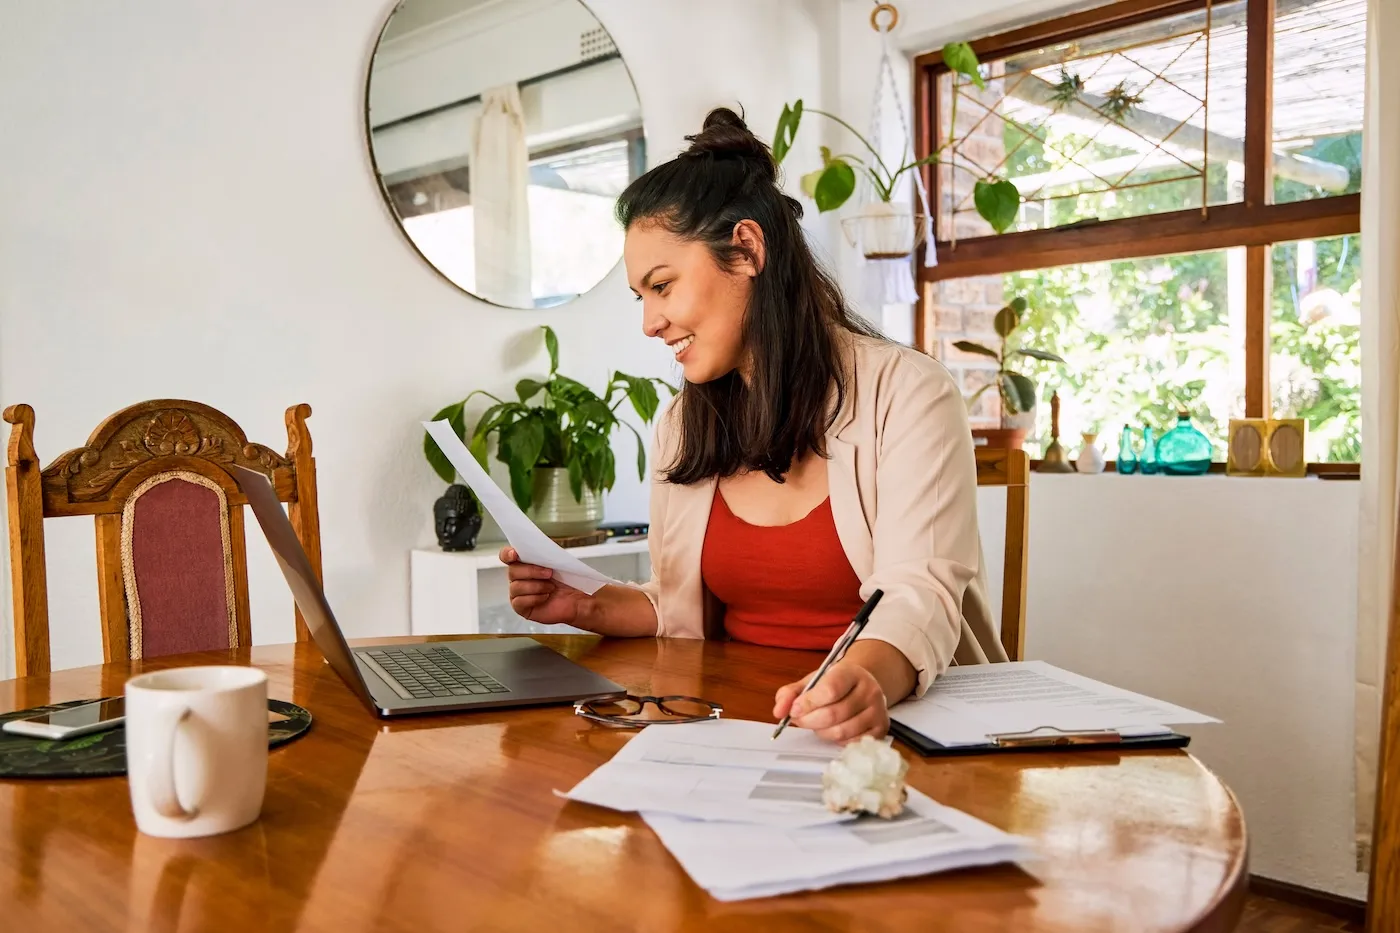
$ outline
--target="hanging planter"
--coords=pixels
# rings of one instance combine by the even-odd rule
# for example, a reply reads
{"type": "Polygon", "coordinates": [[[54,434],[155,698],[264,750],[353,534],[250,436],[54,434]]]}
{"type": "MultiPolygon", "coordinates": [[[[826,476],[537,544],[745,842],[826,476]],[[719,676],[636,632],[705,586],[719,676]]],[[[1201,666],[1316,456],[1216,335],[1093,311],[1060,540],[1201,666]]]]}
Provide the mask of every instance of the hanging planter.
{"type": "MultiPolygon", "coordinates": [[[[888,34],[898,17],[891,4],[880,4],[875,11],[891,13],[890,23],[881,25],[873,15],[872,24],[881,37],[882,55],[877,74],[876,93],[869,136],[862,134],[838,115],[815,108],[805,108],[802,99],[784,105],[773,136],[772,155],[781,164],[793,146],[805,112],[831,120],[849,132],[864,147],[858,153],[836,152],[825,146],[820,147],[822,166],[801,176],[802,191],[814,201],[820,213],[839,209],[857,193],[858,181],[864,178],[868,200],[846,226],[856,228],[847,237],[859,240],[867,255],[908,257],[928,231],[928,197],[920,168],[939,162],[943,152],[958,144],[953,110],[945,140],[924,158],[915,158],[912,152],[912,136],[894,73],[888,34]],[[880,135],[880,114],[886,87],[904,134],[897,149],[889,152],[897,157],[886,162],[880,135]],[[918,212],[892,203],[901,178],[910,173],[918,212]],[[895,223],[887,217],[902,210],[905,223],[896,240],[895,223]]],[[[1020,203],[1019,191],[1010,180],[991,174],[977,182],[975,208],[999,234],[1007,230],[1015,220],[1020,203]]],[[[967,43],[955,42],[942,47],[943,62],[954,74],[954,97],[958,92],[958,83],[964,79],[982,90],[987,86],[976,55],[967,43]]],[[[932,250],[928,253],[929,264],[933,263],[932,250]]]]}
{"type": "Polygon", "coordinates": [[[860,205],[854,215],[842,220],[842,229],[850,245],[860,250],[867,260],[907,259],[924,240],[926,225],[925,215],[887,201],[877,200],[860,205]]]}

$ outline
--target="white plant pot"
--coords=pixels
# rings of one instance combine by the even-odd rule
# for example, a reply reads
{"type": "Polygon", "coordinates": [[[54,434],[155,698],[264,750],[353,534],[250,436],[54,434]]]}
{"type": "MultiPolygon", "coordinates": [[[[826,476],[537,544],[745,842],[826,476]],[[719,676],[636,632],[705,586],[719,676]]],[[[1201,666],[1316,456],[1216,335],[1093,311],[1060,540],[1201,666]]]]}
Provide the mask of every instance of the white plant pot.
{"type": "Polygon", "coordinates": [[[909,208],[882,201],[862,204],[855,215],[843,220],[843,229],[852,244],[860,249],[867,259],[895,259],[910,256],[917,245],[920,220],[909,208]]]}
{"type": "MultiPolygon", "coordinates": [[[[1009,429],[1023,429],[1031,436],[1035,436],[1036,421],[1038,406],[1038,402],[1030,411],[1012,414],[1003,409],[1002,420],[1002,427],[1009,429]]],[[[1005,400],[1002,405],[1005,406],[1005,400]]]]}

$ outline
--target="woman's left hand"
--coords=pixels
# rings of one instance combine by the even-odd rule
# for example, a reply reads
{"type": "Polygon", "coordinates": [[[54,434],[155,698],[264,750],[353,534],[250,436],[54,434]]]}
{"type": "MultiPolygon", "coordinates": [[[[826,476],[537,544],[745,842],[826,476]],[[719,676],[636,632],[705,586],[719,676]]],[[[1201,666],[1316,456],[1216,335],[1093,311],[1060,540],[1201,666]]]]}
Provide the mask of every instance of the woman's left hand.
{"type": "Polygon", "coordinates": [[[791,725],[815,731],[820,738],[845,744],[868,734],[879,739],[888,732],[889,720],[885,693],[876,677],[864,667],[846,658],[832,665],[813,689],[803,696],[798,696],[808,678],[781,687],[776,694],[774,715],[778,720],[792,712],[791,725]]]}

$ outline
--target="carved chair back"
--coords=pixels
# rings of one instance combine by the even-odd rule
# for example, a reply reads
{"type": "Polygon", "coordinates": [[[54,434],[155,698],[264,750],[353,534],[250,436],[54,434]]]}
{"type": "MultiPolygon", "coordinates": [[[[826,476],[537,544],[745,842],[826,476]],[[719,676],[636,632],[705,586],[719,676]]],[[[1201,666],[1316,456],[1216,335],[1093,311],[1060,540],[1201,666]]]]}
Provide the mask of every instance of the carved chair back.
{"type": "MultiPolygon", "coordinates": [[[[95,520],[99,602],[105,661],[112,661],[249,645],[250,633],[243,496],[230,470],[234,464],[268,474],[319,577],[321,564],[315,466],[306,418],[312,413],[308,404],[293,405],[284,415],[289,439],[286,455],[250,441],[236,422],[212,407],[186,400],[152,400],[125,408],[102,421],[83,446],[64,453],[42,469],[33,444],[35,416],[30,405],[14,405],[4,410],[4,420],[11,424],[6,475],[18,677],[48,672],[51,666],[43,519],[86,515],[95,520]]],[[[297,640],[307,640],[307,629],[298,611],[296,619],[297,640]]]]}

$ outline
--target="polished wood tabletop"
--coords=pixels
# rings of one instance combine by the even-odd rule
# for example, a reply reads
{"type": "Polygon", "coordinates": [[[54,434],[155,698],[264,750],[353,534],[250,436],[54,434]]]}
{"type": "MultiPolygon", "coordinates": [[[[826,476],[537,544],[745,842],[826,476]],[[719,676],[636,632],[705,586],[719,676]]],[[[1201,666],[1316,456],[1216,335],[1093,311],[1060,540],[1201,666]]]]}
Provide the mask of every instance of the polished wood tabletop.
{"type": "MultiPolygon", "coordinates": [[[[160,840],[136,832],[125,778],[0,781],[0,928],[19,931],[160,931],[164,930],[315,931],[790,931],[1219,931],[1234,928],[1244,900],[1246,837],[1239,806],[1220,780],[1184,751],[1030,752],[937,760],[900,748],[911,762],[908,782],[933,798],[1035,842],[1039,857],[1033,862],[737,903],[719,903],[695,886],[640,818],[563,800],[558,796],[611,756],[633,734],[587,723],[565,705],[380,721],[372,717],[308,643],[119,663],[0,683],[0,711],[119,693],[131,673],[192,664],[251,663],[268,672],[270,695],[311,709],[316,721],[307,736],[271,752],[266,800],[260,821],[232,834],[193,840],[160,840]]],[[[813,668],[819,655],[733,643],[561,636],[539,639],[635,692],[697,695],[722,703],[727,717],[770,721],[773,692],[813,668]]]]}

